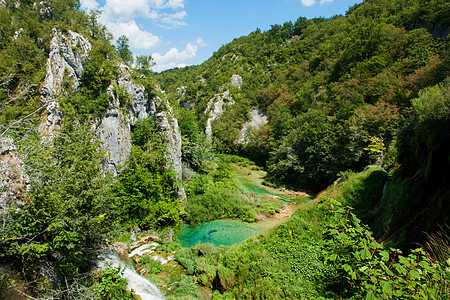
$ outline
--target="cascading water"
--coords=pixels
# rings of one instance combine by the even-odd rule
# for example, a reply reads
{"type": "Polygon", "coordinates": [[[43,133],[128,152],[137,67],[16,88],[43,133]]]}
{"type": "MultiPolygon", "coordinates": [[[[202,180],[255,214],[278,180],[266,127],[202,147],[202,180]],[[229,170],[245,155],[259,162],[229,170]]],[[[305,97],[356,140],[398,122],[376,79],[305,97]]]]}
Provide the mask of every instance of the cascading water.
{"type": "Polygon", "coordinates": [[[133,269],[120,260],[115,253],[110,251],[103,254],[99,256],[97,263],[98,267],[101,269],[105,268],[109,266],[113,268],[119,267],[123,272],[122,277],[128,280],[128,289],[133,290],[135,294],[140,296],[142,300],[155,300],[164,299],[162,292],[157,288],[157,286],[144,277],[140,275],[133,269]]]}

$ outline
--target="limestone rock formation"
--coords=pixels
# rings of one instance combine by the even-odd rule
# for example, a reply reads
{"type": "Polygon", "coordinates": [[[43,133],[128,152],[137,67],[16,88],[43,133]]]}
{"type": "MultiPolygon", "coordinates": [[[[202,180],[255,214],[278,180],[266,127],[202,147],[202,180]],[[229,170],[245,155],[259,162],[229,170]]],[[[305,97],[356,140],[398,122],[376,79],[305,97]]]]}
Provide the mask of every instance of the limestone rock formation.
{"type": "Polygon", "coordinates": [[[48,103],[47,113],[39,128],[40,132],[47,137],[48,140],[52,140],[52,137],[59,128],[62,115],[57,101],[60,96],[73,91],[79,86],[79,82],[83,69],[83,62],[88,56],[91,49],[91,45],[89,41],[80,34],[71,31],[63,32],[53,28],[53,37],[51,43],[49,56],[46,67],[46,75],[43,86],[41,90],[41,99],[44,103],[48,103]],[[68,86],[71,86],[68,91],[68,86]]]}
{"type": "Polygon", "coordinates": [[[187,96],[188,91],[186,86],[180,86],[182,87],[178,87],[176,91],[176,97],[179,98],[183,98],[187,96]]]}
{"type": "MultiPolygon", "coordinates": [[[[167,157],[174,171],[176,172],[178,180],[181,182],[182,178],[182,165],[181,158],[182,154],[181,149],[182,141],[177,119],[174,116],[170,108],[168,111],[164,111],[159,113],[155,115],[158,122],[158,125],[161,133],[165,135],[168,143],[167,145],[168,157],[167,157]]],[[[176,189],[177,197],[185,200],[186,195],[183,187],[181,185],[176,189]]],[[[160,99],[157,100],[161,101],[160,99]]]]}
{"type": "Polygon", "coordinates": [[[248,131],[252,129],[258,130],[268,124],[268,120],[267,116],[265,112],[259,108],[255,107],[254,106],[250,112],[250,120],[247,121],[243,126],[239,133],[239,138],[237,142],[238,143],[242,144],[246,144],[248,141],[248,136],[246,136],[248,131]]]}
{"type": "Polygon", "coordinates": [[[211,142],[212,140],[212,122],[223,113],[225,106],[234,104],[233,99],[232,99],[229,91],[228,90],[220,94],[216,94],[208,103],[206,113],[210,116],[207,120],[205,133],[206,135],[206,139],[211,142]]]}
{"type": "Polygon", "coordinates": [[[236,74],[234,74],[233,76],[232,74],[231,80],[231,84],[239,89],[241,89],[242,83],[243,85],[243,80],[241,76],[236,74]]]}
{"type": "MultiPolygon", "coordinates": [[[[107,154],[107,158],[102,162],[103,170],[117,175],[131,152],[131,128],[137,120],[149,117],[157,118],[160,130],[168,140],[168,158],[177,174],[181,179],[181,135],[178,128],[178,123],[167,102],[161,107],[166,107],[168,111],[157,113],[156,108],[161,99],[148,99],[144,87],[133,82],[130,68],[121,62],[118,66],[119,77],[113,81],[107,90],[109,97],[109,106],[103,118],[92,125],[95,135],[102,143],[102,148],[107,154]]],[[[64,32],[54,29],[51,44],[51,49],[47,63],[46,76],[41,92],[41,99],[44,103],[48,103],[47,110],[39,129],[47,141],[51,141],[61,125],[63,114],[59,108],[58,98],[76,90],[83,70],[83,62],[89,55],[92,46],[87,39],[81,35],[72,31],[64,32]]],[[[180,187],[177,192],[179,197],[185,198],[184,190],[180,187]]]]}
{"type": "MultiPolygon", "coordinates": [[[[117,175],[120,171],[120,167],[123,166],[131,151],[131,126],[135,124],[138,119],[153,117],[156,119],[160,132],[164,135],[167,141],[168,159],[172,167],[180,180],[182,175],[181,152],[181,134],[179,130],[177,119],[175,118],[167,101],[157,97],[149,99],[145,96],[145,88],[135,83],[131,80],[131,71],[127,65],[119,64],[119,76],[116,82],[112,83],[107,91],[110,96],[110,105],[105,115],[96,127],[95,131],[102,144],[103,149],[108,153],[108,158],[103,163],[104,170],[117,175]],[[125,99],[120,99],[120,97],[129,97],[129,105],[126,109],[122,109],[121,104],[125,99]],[[119,89],[125,89],[127,95],[119,95],[116,91],[117,87],[119,89]],[[163,106],[167,110],[157,113],[156,109],[157,105],[163,106]]],[[[176,191],[178,197],[184,199],[185,195],[184,189],[180,186],[176,191]]]]}
{"type": "Polygon", "coordinates": [[[46,71],[46,75],[43,86],[41,90],[41,99],[45,102],[51,101],[59,96],[72,91],[67,91],[67,86],[63,86],[63,81],[66,79],[71,85],[74,90],[79,86],[79,80],[83,70],[83,62],[88,56],[92,46],[86,37],[72,31],[64,32],[53,28],[53,37],[51,41],[49,57],[47,61],[46,71]]]}
{"type": "Polygon", "coordinates": [[[119,68],[119,78],[108,87],[107,92],[110,97],[110,101],[109,106],[104,116],[96,126],[95,131],[97,136],[102,143],[103,150],[107,151],[107,159],[103,163],[104,171],[117,175],[127,158],[131,152],[131,127],[138,119],[150,117],[156,113],[156,107],[154,101],[149,101],[145,96],[145,87],[134,83],[131,79],[131,71],[128,66],[120,63],[119,68]],[[130,99],[128,107],[124,107],[126,101],[125,97],[130,99]],[[117,93],[121,89],[125,90],[125,94],[117,93]]]}

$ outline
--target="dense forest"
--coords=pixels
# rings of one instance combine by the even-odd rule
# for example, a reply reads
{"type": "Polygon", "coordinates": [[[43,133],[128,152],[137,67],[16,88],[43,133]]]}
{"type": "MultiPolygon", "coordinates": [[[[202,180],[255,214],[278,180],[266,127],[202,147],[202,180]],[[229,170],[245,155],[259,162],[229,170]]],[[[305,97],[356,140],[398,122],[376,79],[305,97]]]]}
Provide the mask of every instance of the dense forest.
{"type": "Polygon", "coordinates": [[[98,20],[100,11],[82,12],[78,1],[67,0],[27,1],[0,1],[0,243],[0,299],[138,299],[117,268],[94,269],[94,260],[111,245],[123,244],[129,250],[138,237],[155,236],[162,250],[172,253],[181,270],[177,277],[161,279],[162,265],[143,255],[133,266],[165,291],[165,297],[176,299],[445,299],[449,295],[450,265],[449,211],[450,179],[450,58],[449,43],[450,7],[446,0],[391,0],[365,1],[350,8],[345,16],[292,20],[263,32],[258,29],[221,47],[202,65],[151,73],[152,56],[138,56],[135,62],[124,35],[114,44],[112,36],[98,20]],[[285,222],[261,236],[229,247],[204,244],[182,248],[176,239],[182,225],[227,218],[251,222],[279,213],[281,204],[243,189],[234,173],[235,167],[255,164],[255,169],[267,172],[263,182],[268,187],[308,192],[312,197],[285,222]],[[59,69],[50,63],[56,47],[66,63],[51,89],[47,88],[51,72],[59,69]],[[268,120],[261,126],[242,129],[257,109],[268,120]]]}

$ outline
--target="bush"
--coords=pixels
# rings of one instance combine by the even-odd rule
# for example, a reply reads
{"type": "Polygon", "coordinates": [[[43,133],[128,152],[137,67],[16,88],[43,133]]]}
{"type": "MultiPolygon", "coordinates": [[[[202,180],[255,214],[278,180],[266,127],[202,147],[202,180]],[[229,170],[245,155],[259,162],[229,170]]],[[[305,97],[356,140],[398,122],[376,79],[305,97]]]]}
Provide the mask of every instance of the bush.
{"type": "Polygon", "coordinates": [[[121,277],[123,272],[118,268],[107,268],[99,272],[96,277],[96,281],[92,288],[100,299],[112,300],[115,299],[135,299],[135,297],[126,289],[127,285],[127,280],[121,277]]]}
{"type": "Polygon", "coordinates": [[[136,267],[137,269],[142,267],[146,269],[149,273],[154,274],[158,273],[162,270],[162,266],[160,262],[156,261],[149,255],[144,255],[138,260],[138,264],[136,267]]]}

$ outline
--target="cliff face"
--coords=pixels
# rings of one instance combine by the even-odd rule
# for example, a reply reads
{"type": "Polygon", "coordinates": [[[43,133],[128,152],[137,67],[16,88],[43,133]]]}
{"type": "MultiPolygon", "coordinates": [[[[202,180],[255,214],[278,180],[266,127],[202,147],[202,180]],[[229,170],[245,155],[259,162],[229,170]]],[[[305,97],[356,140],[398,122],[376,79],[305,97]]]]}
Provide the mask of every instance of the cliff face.
{"type": "MultiPolygon", "coordinates": [[[[168,143],[167,156],[171,166],[176,171],[177,175],[181,180],[181,137],[178,127],[178,123],[172,112],[168,102],[159,98],[148,99],[144,87],[133,82],[130,68],[123,64],[118,64],[119,77],[110,84],[107,90],[109,97],[109,106],[102,119],[94,122],[93,127],[96,136],[102,143],[102,149],[107,153],[107,157],[103,164],[104,171],[117,175],[131,152],[131,128],[138,119],[153,117],[157,120],[161,133],[166,137],[168,143]],[[157,105],[163,102],[167,111],[157,112],[157,105]]],[[[79,85],[83,69],[83,61],[89,57],[89,52],[92,46],[86,38],[79,34],[70,31],[64,32],[54,29],[50,53],[47,62],[47,72],[41,92],[41,99],[44,103],[48,103],[47,110],[39,128],[44,138],[50,141],[59,128],[63,117],[63,112],[59,109],[58,99],[75,91],[79,85]]],[[[184,190],[180,187],[177,192],[179,197],[185,198],[184,190]]]]}
{"type": "Polygon", "coordinates": [[[153,116],[156,112],[156,107],[154,101],[149,101],[145,96],[145,88],[134,83],[131,79],[131,71],[125,64],[120,64],[118,67],[120,75],[115,82],[111,83],[107,90],[110,100],[109,106],[103,118],[96,124],[95,129],[96,135],[102,143],[103,148],[108,154],[106,161],[103,162],[104,170],[117,175],[131,151],[131,127],[138,119],[153,116]],[[124,109],[122,107],[126,101],[125,97],[129,99],[130,105],[124,109]],[[125,93],[117,93],[120,89],[125,93]]]}
{"type": "Polygon", "coordinates": [[[90,42],[82,35],[71,31],[63,32],[53,28],[53,37],[51,41],[49,56],[47,60],[46,71],[46,76],[41,91],[41,101],[48,103],[46,115],[38,130],[50,141],[59,128],[62,117],[62,113],[59,108],[58,98],[74,91],[79,86],[79,82],[83,69],[83,62],[88,56],[92,46],[90,42]]]}

